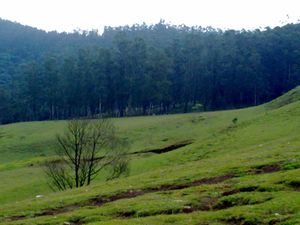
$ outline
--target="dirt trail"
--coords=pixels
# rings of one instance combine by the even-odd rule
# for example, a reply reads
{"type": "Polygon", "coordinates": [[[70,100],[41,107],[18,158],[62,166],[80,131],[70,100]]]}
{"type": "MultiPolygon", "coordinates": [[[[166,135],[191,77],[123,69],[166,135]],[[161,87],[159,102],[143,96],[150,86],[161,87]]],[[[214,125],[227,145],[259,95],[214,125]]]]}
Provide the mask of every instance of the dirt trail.
{"type": "MultiPolygon", "coordinates": [[[[178,190],[191,187],[210,184],[215,184],[220,183],[229,179],[233,178],[235,176],[232,174],[227,174],[219,176],[213,177],[200,179],[192,182],[180,184],[171,184],[163,185],[158,187],[143,189],[134,189],[123,192],[110,196],[100,196],[89,200],[83,203],[79,204],[75,204],[69,205],[59,208],[51,209],[46,209],[42,211],[44,212],[34,214],[33,217],[48,216],[52,216],[72,211],[80,208],[86,206],[101,206],[104,204],[112,202],[123,199],[128,199],[133,198],[147,194],[156,192],[165,191],[178,190]]],[[[23,216],[13,216],[8,218],[9,221],[13,221],[25,219],[27,218],[23,216]]]]}
{"type": "Polygon", "coordinates": [[[176,150],[180,148],[184,147],[193,143],[193,141],[191,140],[186,140],[170,145],[166,146],[162,148],[153,149],[140,151],[130,153],[131,155],[142,154],[148,153],[161,154],[176,150]]]}
{"type": "MultiPolygon", "coordinates": [[[[222,183],[227,180],[231,179],[235,177],[235,175],[231,173],[224,175],[201,179],[190,182],[178,184],[167,184],[156,187],[144,189],[134,189],[123,192],[110,196],[101,196],[94,198],[82,203],[78,203],[64,206],[64,207],[52,209],[46,209],[42,211],[44,212],[34,214],[33,217],[47,216],[60,214],[73,211],[82,207],[89,206],[101,206],[105,204],[123,199],[128,199],[133,198],[147,194],[156,192],[178,190],[197,186],[222,183]]],[[[248,173],[253,174],[260,174],[276,172],[281,170],[281,166],[277,165],[267,165],[257,168],[249,170],[248,173]]],[[[23,216],[12,216],[6,219],[9,221],[15,221],[25,219],[27,218],[23,216]]],[[[243,190],[232,190],[224,193],[223,192],[223,196],[234,194],[239,192],[243,192],[243,190]]],[[[190,208],[186,208],[181,211],[185,213],[189,213],[199,209],[190,208]]],[[[122,217],[129,217],[132,215],[119,215],[122,217]]]]}
{"type": "Polygon", "coordinates": [[[281,170],[282,169],[280,165],[278,164],[273,164],[269,165],[265,165],[258,167],[252,169],[248,171],[251,174],[263,174],[277,172],[281,170]]]}

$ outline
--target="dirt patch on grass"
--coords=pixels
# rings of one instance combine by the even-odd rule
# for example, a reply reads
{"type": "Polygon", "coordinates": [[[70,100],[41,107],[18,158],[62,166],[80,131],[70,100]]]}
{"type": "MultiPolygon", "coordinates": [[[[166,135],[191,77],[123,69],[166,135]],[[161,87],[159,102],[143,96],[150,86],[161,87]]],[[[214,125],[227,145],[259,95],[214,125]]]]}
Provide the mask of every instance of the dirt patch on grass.
{"type": "Polygon", "coordinates": [[[234,174],[227,174],[225,175],[217,176],[215,177],[205,178],[191,182],[192,183],[177,184],[163,185],[157,188],[156,188],[150,189],[154,191],[159,191],[176,190],[183,189],[185,188],[197,186],[211,184],[216,184],[225,181],[234,177],[234,174]]]}
{"type": "Polygon", "coordinates": [[[215,208],[217,210],[230,208],[236,206],[252,205],[259,204],[272,200],[273,198],[271,195],[267,194],[265,194],[261,196],[258,198],[252,198],[251,195],[240,195],[238,194],[239,192],[236,193],[231,195],[226,195],[225,197],[223,193],[223,195],[214,206],[214,210],[215,208]]]}
{"type": "Polygon", "coordinates": [[[185,141],[179,142],[165,147],[161,148],[154,149],[141,151],[137,152],[133,152],[130,154],[137,154],[148,153],[161,154],[176,150],[180,148],[184,147],[193,143],[192,140],[187,140],[185,141]]]}
{"type": "Polygon", "coordinates": [[[250,225],[265,224],[257,218],[247,218],[243,216],[231,216],[227,218],[225,218],[222,220],[221,221],[228,223],[226,224],[237,225],[250,225]]]}
{"type": "MultiPolygon", "coordinates": [[[[147,150],[139,151],[128,153],[126,154],[129,155],[136,155],[150,153],[157,154],[161,154],[176,150],[180,148],[184,147],[193,143],[193,141],[191,140],[187,140],[183,141],[166,146],[162,148],[153,149],[147,150]]],[[[59,164],[59,163],[63,163],[64,161],[60,159],[53,159],[55,160],[50,160],[51,162],[59,164]]],[[[94,159],[97,160],[101,160],[105,157],[98,157],[94,159]]],[[[44,165],[50,161],[46,161],[40,164],[44,165]]]]}
{"type": "Polygon", "coordinates": [[[263,174],[277,172],[281,170],[282,169],[280,165],[278,164],[274,164],[270,165],[265,165],[259,166],[249,170],[248,173],[253,174],[263,174]]]}
{"type": "Polygon", "coordinates": [[[59,208],[50,209],[44,210],[41,212],[34,215],[34,217],[45,216],[52,216],[58,214],[60,214],[72,211],[77,209],[81,207],[81,205],[77,204],[73,204],[75,205],[71,205],[59,208]]]}
{"type": "Polygon", "coordinates": [[[17,215],[19,216],[12,216],[7,218],[8,221],[13,221],[25,219],[26,217],[22,215],[17,215]]]}
{"type": "Polygon", "coordinates": [[[252,192],[258,190],[259,186],[246,186],[244,187],[240,187],[239,190],[241,192],[252,192]]]}
{"type": "Polygon", "coordinates": [[[80,220],[82,219],[76,219],[78,218],[74,219],[73,219],[69,221],[64,222],[64,225],[82,225],[85,223],[80,220]]]}
{"type": "Polygon", "coordinates": [[[242,187],[238,189],[234,189],[227,191],[223,192],[222,195],[223,197],[232,195],[243,192],[250,192],[259,191],[258,188],[259,190],[259,186],[245,186],[247,187],[242,187]]]}
{"type": "Polygon", "coordinates": [[[133,198],[152,192],[154,192],[150,190],[137,189],[135,190],[130,190],[126,192],[122,192],[118,194],[112,196],[104,197],[97,197],[90,200],[84,205],[86,206],[100,206],[106,203],[112,202],[123,199],[128,199],[133,198]]]}
{"type": "Polygon", "coordinates": [[[129,218],[135,216],[137,212],[133,210],[131,211],[129,211],[119,212],[117,216],[120,217],[125,218],[129,218]]]}
{"type": "Polygon", "coordinates": [[[222,193],[222,196],[228,196],[236,194],[240,192],[240,190],[238,189],[234,189],[232,190],[226,191],[222,193]]]}
{"type": "Polygon", "coordinates": [[[300,179],[299,181],[297,180],[293,181],[288,182],[288,186],[292,187],[293,188],[297,191],[300,191],[300,179]]]}

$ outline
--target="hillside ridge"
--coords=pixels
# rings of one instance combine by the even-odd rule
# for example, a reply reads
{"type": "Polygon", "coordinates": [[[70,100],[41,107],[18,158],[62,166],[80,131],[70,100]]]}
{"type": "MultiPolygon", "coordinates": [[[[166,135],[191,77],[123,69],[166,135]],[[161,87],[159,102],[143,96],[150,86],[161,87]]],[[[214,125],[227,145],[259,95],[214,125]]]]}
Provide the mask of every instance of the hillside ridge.
{"type": "Polygon", "coordinates": [[[300,86],[298,86],[294,88],[286,93],[285,93],[277,98],[265,104],[264,104],[267,109],[276,109],[295,102],[298,101],[300,101],[300,86]]]}

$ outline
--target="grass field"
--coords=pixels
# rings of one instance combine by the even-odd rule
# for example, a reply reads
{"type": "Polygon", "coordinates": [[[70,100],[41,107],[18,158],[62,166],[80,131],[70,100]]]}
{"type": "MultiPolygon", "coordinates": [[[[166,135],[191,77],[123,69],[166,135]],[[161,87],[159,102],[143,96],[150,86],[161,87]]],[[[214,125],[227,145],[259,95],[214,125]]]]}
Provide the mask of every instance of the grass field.
{"type": "Polygon", "coordinates": [[[65,121],[17,123],[0,127],[5,136],[0,141],[0,224],[6,224],[154,224],[288,224],[300,224],[300,87],[267,104],[246,109],[199,113],[113,119],[121,137],[129,141],[131,153],[166,147],[183,142],[188,142],[192,144],[161,154],[152,153],[134,154],[130,162],[130,175],[106,183],[104,171],[91,186],[63,192],[54,192],[49,189],[43,170],[43,162],[51,157],[56,146],[55,135],[63,131],[65,126],[65,121]],[[237,122],[233,123],[233,118],[237,118],[237,122]],[[41,198],[35,197],[42,194],[41,198]]]}

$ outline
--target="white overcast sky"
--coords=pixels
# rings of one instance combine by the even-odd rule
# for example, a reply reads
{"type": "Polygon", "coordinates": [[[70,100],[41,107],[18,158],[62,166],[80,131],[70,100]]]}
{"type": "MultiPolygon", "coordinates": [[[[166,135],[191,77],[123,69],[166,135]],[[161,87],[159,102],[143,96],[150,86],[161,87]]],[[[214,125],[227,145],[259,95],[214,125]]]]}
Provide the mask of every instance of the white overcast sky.
{"type": "Polygon", "coordinates": [[[101,32],[104,26],[111,26],[130,25],[145,22],[149,24],[157,23],[161,19],[174,24],[198,25],[203,27],[210,26],[217,28],[228,29],[248,29],[263,28],[267,26],[273,27],[279,25],[289,22],[297,22],[300,18],[300,0],[0,0],[0,18],[10,20],[49,31],[53,30],[70,32],[76,29],[82,29],[86,30],[97,29],[101,32]]]}

